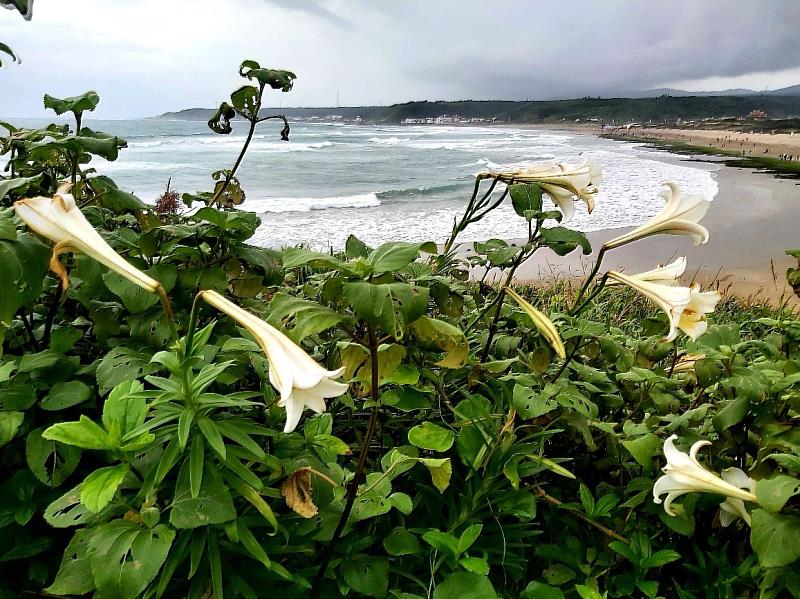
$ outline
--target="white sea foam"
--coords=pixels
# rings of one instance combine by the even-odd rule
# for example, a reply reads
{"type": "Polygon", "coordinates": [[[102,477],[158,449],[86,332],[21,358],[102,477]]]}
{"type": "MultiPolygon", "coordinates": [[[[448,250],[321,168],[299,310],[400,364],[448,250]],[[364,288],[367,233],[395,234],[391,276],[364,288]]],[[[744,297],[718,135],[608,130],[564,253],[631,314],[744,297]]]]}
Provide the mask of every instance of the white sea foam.
{"type": "Polygon", "coordinates": [[[310,211],[347,208],[370,208],[380,206],[381,202],[375,193],[367,193],[349,196],[315,198],[311,197],[292,197],[248,199],[245,207],[249,210],[264,213],[310,212],[310,211]]]}

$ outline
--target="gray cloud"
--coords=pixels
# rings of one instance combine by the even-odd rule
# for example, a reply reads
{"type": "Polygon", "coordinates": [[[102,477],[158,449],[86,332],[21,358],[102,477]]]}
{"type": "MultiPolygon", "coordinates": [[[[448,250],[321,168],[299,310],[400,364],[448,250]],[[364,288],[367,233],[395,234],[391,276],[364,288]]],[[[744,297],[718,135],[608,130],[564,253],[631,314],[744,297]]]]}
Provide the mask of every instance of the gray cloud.
{"type": "Polygon", "coordinates": [[[323,20],[334,25],[348,30],[354,27],[353,23],[337,14],[314,0],[265,0],[276,6],[292,11],[303,13],[323,20]]]}
{"type": "Polygon", "coordinates": [[[781,86],[800,83],[800,36],[796,35],[800,6],[798,0],[772,0],[760,3],[743,0],[561,0],[557,3],[522,0],[242,0],[71,0],[69,8],[56,0],[37,0],[36,14],[29,24],[7,11],[0,11],[0,38],[19,51],[25,62],[0,73],[0,117],[40,114],[43,93],[72,95],[94,87],[104,97],[100,117],[144,116],[191,106],[213,106],[238,84],[237,67],[242,58],[255,58],[267,66],[292,69],[300,76],[293,92],[270,100],[285,105],[334,105],[338,91],[343,104],[383,104],[419,99],[534,99],[619,94],[679,82],[741,77],[744,84],[759,88],[768,80],[781,86]]]}

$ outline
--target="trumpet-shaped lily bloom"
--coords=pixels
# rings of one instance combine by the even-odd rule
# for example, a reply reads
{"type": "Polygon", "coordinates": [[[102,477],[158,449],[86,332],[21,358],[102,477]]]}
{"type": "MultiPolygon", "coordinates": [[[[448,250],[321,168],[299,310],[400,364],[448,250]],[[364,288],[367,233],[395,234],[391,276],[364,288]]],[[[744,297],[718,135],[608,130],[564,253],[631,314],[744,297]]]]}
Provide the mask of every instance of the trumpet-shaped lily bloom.
{"type": "Polygon", "coordinates": [[[701,447],[712,444],[707,441],[699,441],[693,444],[688,455],[678,450],[674,445],[677,435],[672,435],[664,442],[664,453],[668,464],[661,470],[665,473],[656,482],[653,489],[654,502],[658,504],[662,503],[661,496],[667,494],[663,507],[668,515],[675,516],[671,506],[674,499],[682,495],[693,492],[702,492],[713,493],[728,497],[721,507],[727,518],[734,514],[740,516],[745,513],[743,501],[758,502],[757,498],[751,491],[740,488],[738,475],[733,475],[729,468],[726,480],[705,469],[697,460],[697,453],[701,447]],[[740,503],[728,503],[732,500],[740,503]]]}
{"type": "Polygon", "coordinates": [[[150,292],[157,293],[162,289],[160,283],[133,266],[112,249],[86,219],[76,204],[74,197],[68,191],[70,186],[66,184],[60,187],[53,198],[42,197],[26,198],[13,203],[15,211],[31,230],[55,243],[49,268],[61,278],[63,289],[67,289],[69,282],[66,270],[57,257],[62,253],[69,252],[79,252],[87,255],[150,292]]]}
{"type": "Polygon", "coordinates": [[[721,293],[716,291],[702,292],[699,284],[694,284],[690,289],[690,301],[683,311],[678,326],[682,330],[690,337],[695,340],[706,332],[708,325],[706,319],[706,315],[714,311],[718,302],[721,300],[721,293]]]}
{"type": "Polygon", "coordinates": [[[684,235],[692,237],[695,245],[706,244],[709,237],[709,231],[698,222],[707,214],[710,203],[704,196],[696,194],[684,196],[675,182],[665,182],[667,189],[658,194],[667,201],[667,205],[655,216],[643,224],[627,233],[605,243],[604,248],[611,249],[650,236],[658,234],[684,235]]]}
{"type": "MultiPolygon", "coordinates": [[[[631,276],[638,280],[662,285],[675,286],[678,280],[684,273],[686,268],[687,262],[685,257],[681,257],[666,266],[659,266],[654,269],[631,276]]],[[[611,280],[606,285],[617,285],[621,283],[616,280],[611,280]]]]}
{"type": "Polygon", "coordinates": [[[695,284],[691,287],[677,286],[677,280],[686,268],[685,258],[680,258],[669,265],[635,275],[627,275],[614,271],[608,273],[611,284],[618,283],[627,285],[649,298],[663,310],[669,319],[670,327],[666,340],[671,341],[675,339],[679,329],[695,340],[707,331],[706,315],[713,312],[721,297],[719,291],[701,292],[699,284],[695,284]]]}
{"type": "MultiPolygon", "coordinates": [[[[749,514],[746,510],[742,499],[727,496],[726,500],[720,503],[720,522],[723,527],[727,527],[737,518],[741,518],[749,525],[751,525],[751,519],[749,514]]],[[[738,468],[729,468],[721,471],[721,477],[725,482],[741,489],[745,489],[754,495],[756,487],[756,481],[751,478],[742,470],[738,468]]]]}
{"type": "Polygon", "coordinates": [[[269,375],[270,381],[280,394],[279,406],[286,408],[287,416],[284,432],[294,431],[306,407],[319,414],[326,411],[325,399],[338,397],[347,391],[349,385],[332,380],[340,377],[344,371],[343,367],[333,371],[329,371],[322,367],[299,346],[285,335],[268,323],[226,299],[217,292],[207,290],[199,293],[205,301],[229,316],[250,332],[267,356],[269,363],[269,375]]]}
{"type": "Polygon", "coordinates": [[[627,285],[634,289],[655,303],[668,316],[670,327],[666,340],[673,341],[677,336],[683,312],[691,301],[691,292],[690,288],[654,282],[646,280],[640,280],[636,275],[630,276],[614,271],[610,271],[607,276],[613,281],[627,285]]]}
{"type": "Polygon", "coordinates": [[[575,165],[564,163],[544,162],[531,165],[515,171],[496,173],[486,173],[482,176],[497,178],[507,183],[537,183],[547,195],[548,194],[561,211],[565,221],[571,220],[574,215],[574,198],[579,198],[586,203],[588,212],[591,213],[594,207],[594,196],[602,179],[601,168],[587,157],[581,164],[575,165]]]}

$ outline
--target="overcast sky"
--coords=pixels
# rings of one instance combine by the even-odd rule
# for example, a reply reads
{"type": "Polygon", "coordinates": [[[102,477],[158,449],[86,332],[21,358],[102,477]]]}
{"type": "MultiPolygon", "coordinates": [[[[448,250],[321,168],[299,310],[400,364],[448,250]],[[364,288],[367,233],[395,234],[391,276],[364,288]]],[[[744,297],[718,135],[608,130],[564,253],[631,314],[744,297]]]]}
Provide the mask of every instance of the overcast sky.
{"type": "Polygon", "coordinates": [[[299,75],[293,92],[272,94],[271,106],[334,106],[338,91],[341,105],[372,105],[424,99],[543,99],[611,94],[669,86],[701,91],[737,87],[772,89],[800,83],[800,0],[559,0],[555,2],[512,0],[35,0],[32,22],[25,22],[16,12],[0,10],[0,41],[10,44],[24,61],[0,71],[0,117],[42,116],[42,95],[69,96],[94,88],[103,98],[96,117],[117,118],[149,116],[190,107],[218,105],[240,82],[236,68],[245,57],[259,60],[263,66],[291,69],[299,75]]]}

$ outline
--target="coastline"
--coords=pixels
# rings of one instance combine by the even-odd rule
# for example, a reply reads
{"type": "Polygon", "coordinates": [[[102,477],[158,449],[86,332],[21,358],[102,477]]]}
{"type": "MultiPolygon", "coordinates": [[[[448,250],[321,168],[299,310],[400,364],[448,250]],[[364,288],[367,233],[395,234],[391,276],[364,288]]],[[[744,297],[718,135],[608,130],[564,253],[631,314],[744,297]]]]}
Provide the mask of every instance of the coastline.
{"type": "MultiPolygon", "coordinates": [[[[720,187],[703,222],[710,232],[709,243],[695,248],[687,238],[666,235],[651,237],[617,249],[605,255],[603,270],[623,270],[633,273],[648,270],[659,264],[666,264],[680,256],[686,256],[689,264],[685,277],[687,282],[695,280],[709,287],[744,298],[750,297],[773,302],[787,301],[794,305],[800,305],[798,299],[786,282],[786,269],[797,264],[784,251],[800,246],[800,186],[796,181],[746,167],[725,165],[724,160],[704,158],[702,162],[719,164],[712,174],[720,187]]],[[[588,272],[602,243],[630,228],[587,232],[594,253],[587,256],[569,255],[561,258],[548,250],[542,250],[520,267],[516,280],[529,282],[569,276],[579,277],[588,272]]],[[[685,162],[698,160],[675,153],[665,154],[664,160],[685,162]]],[[[598,135],[596,131],[592,133],[571,128],[570,133],[598,135]]]]}

